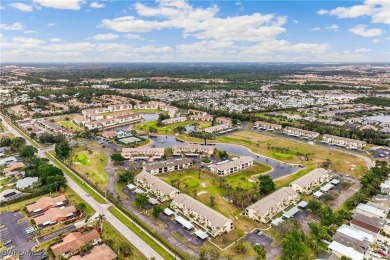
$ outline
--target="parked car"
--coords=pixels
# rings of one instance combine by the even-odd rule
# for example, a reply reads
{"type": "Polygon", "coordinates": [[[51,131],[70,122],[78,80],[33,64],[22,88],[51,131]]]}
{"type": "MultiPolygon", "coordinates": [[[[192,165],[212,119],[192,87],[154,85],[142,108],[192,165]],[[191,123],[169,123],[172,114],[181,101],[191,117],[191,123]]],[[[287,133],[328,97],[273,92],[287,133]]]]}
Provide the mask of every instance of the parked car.
{"type": "Polygon", "coordinates": [[[6,246],[12,243],[12,240],[10,239],[5,241],[4,241],[3,245],[6,246]]]}

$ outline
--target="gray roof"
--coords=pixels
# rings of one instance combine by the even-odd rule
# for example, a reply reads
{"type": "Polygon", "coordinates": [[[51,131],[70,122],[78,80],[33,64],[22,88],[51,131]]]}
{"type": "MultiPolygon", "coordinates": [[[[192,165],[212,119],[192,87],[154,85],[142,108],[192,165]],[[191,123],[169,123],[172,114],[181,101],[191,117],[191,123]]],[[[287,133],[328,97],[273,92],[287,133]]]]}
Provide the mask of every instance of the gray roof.
{"type": "Polygon", "coordinates": [[[216,168],[217,169],[222,171],[227,170],[233,167],[240,166],[246,163],[249,163],[254,161],[252,157],[248,156],[242,156],[238,159],[232,160],[223,164],[219,165],[213,165],[212,167],[216,168]]]}
{"type": "Polygon", "coordinates": [[[318,168],[310,172],[296,180],[291,183],[290,185],[293,184],[299,185],[300,187],[305,188],[311,184],[311,183],[329,173],[328,172],[326,169],[322,168],[318,168]]]}
{"type": "Polygon", "coordinates": [[[21,179],[17,181],[16,186],[18,188],[22,189],[28,187],[32,185],[38,181],[38,177],[28,177],[21,179]]]}
{"type": "Polygon", "coordinates": [[[344,245],[352,248],[357,251],[361,253],[363,253],[366,251],[361,246],[368,248],[370,243],[369,241],[365,240],[366,241],[361,241],[357,239],[355,239],[342,233],[338,232],[336,232],[332,238],[332,240],[344,245]]]}
{"type": "Polygon", "coordinates": [[[331,135],[325,134],[323,135],[323,139],[327,138],[332,139],[341,140],[345,142],[350,142],[360,144],[366,144],[366,142],[364,141],[358,140],[347,138],[331,135]]]}
{"type": "Polygon", "coordinates": [[[383,226],[386,222],[385,220],[377,217],[372,217],[362,214],[358,213],[354,213],[352,216],[352,218],[367,224],[378,228],[384,227],[383,226]]]}
{"type": "Polygon", "coordinates": [[[153,170],[162,168],[167,167],[178,165],[188,164],[193,162],[193,160],[189,158],[181,158],[179,159],[171,159],[164,161],[153,163],[148,164],[144,166],[146,170],[153,170]]]}
{"type": "Polygon", "coordinates": [[[290,196],[294,196],[298,193],[290,187],[283,187],[262,199],[251,205],[247,207],[247,209],[251,209],[257,212],[258,215],[263,215],[271,208],[282,201],[290,197],[290,196]]]}
{"type": "Polygon", "coordinates": [[[160,190],[164,195],[168,195],[173,192],[178,192],[179,190],[175,188],[156,177],[149,173],[143,171],[139,173],[135,178],[144,180],[148,183],[153,185],[156,189],[160,190]]]}
{"type": "Polygon", "coordinates": [[[189,209],[190,209],[200,215],[205,219],[206,219],[211,222],[213,226],[220,227],[224,226],[227,222],[231,222],[233,221],[224,216],[216,211],[212,209],[200,202],[189,196],[185,194],[177,194],[173,200],[173,202],[176,202],[184,205],[189,209]]]}

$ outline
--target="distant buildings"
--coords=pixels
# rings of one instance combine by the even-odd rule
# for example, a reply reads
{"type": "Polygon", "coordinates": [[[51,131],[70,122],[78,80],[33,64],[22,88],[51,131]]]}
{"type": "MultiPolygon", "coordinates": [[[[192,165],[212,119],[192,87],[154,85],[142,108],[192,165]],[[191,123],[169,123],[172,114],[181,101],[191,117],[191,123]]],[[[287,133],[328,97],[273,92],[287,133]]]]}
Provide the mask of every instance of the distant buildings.
{"type": "Polygon", "coordinates": [[[212,126],[204,129],[205,132],[210,133],[220,132],[231,128],[231,124],[222,124],[220,125],[212,126]]]}
{"type": "Polygon", "coordinates": [[[161,124],[166,125],[178,123],[183,122],[184,122],[188,119],[185,117],[175,117],[177,118],[172,118],[166,119],[161,121],[161,124]]]}
{"type": "Polygon", "coordinates": [[[143,147],[139,147],[137,148],[123,148],[121,153],[123,157],[127,159],[134,160],[149,160],[160,159],[164,154],[165,149],[163,148],[155,148],[143,147]]]}
{"type": "Polygon", "coordinates": [[[199,121],[206,121],[211,122],[213,119],[213,117],[208,115],[190,115],[190,120],[199,121]]]}
{"type": "Polygon", "coordinates": [[[194,164],[193,163],[192,159],[186,158],[182,158],[178,159],[170,159],[165,161],[152,163],[147,164],[143,166],[144,171],[145,171],[151,174],[157,174],[175,171],[176,170],[186,169],[192,166],[194,164]]]}
{"type": "Polygon", "coordinates": [[[219,175],[226,175],[231,174],[238,171],[243,170],[249,167],[253,166],[254,162],[253,158],[249,156],[241,156],[243,157],[232,159],[234,160],[227,161],[221,164],[214,164],[210,166],[210,168],[211,172],[216,173],[219,175]]]}
{"type": "Polygon", "coordinates": [[[232,123],[232,119],[224,117],[217,117],[215,121],[217,122],[215,123],[222,124],[227,124],[231,125],[232,123]]]}
{"type": "Polygon", "coordinates": [[[182,145],[174,145],[173,148],[173,155],[183,155],[190,156],[207,155],[209,156],[213,154],[214,150],[214,146],[210,145],[192,144],[184,144],[182,145]]]}
{"type": "Polygon", "coordinates": [[[254,125],[255,128],[262,130],[270,131],[274,131],[282,129],[282,126],[278,124],[276,124],[260,121],[256,121],[254,125]]]}
{"type": "Polygon", "coordinates": [[[298,194],[295,190],[290,187],[283,187],[262,199],[251,205],[246,208],[244,215],[254,220],[259,221],[263,223],[267,223],[271,220],[273,216],[279,213],[292,204],[297,202],[301,199],[298,194]]]}
{"type": "Polygon", "coordinates": [[[364,141],[357,140],[330,135],[325,134],[322,138],[322,142],[332,145],[334,145],[348,148],[349,149],[362,149],[366,144],[366,142],[364,141]]]}
{"type": "Polygon", "coordinates": [[[172,200],[178,193],[179,195],[179,190],[166,183],[158,178],[147,172],[143,171],[137,175],[134,180],[134,183],[138,186],[144,189],[149,192],[163,202],[172,200]]]}
{"type": "Polygon", "coordinates": [[[327,181],[331,179],[331,177],[328,170],[322,168],[318,168],[314,170],[301,177],[294,181],[290,183],[290,187],[296,191],[300,193],[309,194],[311,194],[313,190],[327,181]]]}
{"type": "Polygon", "coordinates": [[[305,130],[297,128],[291,127],[285,127],[284,129],[284,133],[288,135],[298,137],[300,138],[312,140],[318,137],[320,134],[316,132],[305,130]]]}

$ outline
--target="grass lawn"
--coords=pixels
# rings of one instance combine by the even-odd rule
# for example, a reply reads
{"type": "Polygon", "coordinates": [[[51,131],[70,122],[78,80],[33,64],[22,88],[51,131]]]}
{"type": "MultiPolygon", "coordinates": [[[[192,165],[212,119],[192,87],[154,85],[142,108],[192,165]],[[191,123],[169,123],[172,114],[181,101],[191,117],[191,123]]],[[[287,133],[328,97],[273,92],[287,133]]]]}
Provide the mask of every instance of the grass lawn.
{"type": "Polygon", "coordinates": [[[65,128],[70,129],[74,131],[83,131],[83,129],[71,121],[70,120],[68,121],[59,121],[58,124],[65,128]]]}
{"type": "Polygon", "coordinates": [[[358,177],[360,177],[367,169],[365,162],[361,158],[334,150],[330,150],[323,147],[315,146],[269,134],[264,134],[247,131],[240,131],[224,136],[217,137],[217,142],[237,144],[250,148],[254,152],[290,163],[296,163],[303,164],[311,168],[316,168],[327,159],[330,159],[332,163],[331,168],[332,170],[358,177]],[[287,154],[275,152],[267,149],[267,144],[277,147],[290,149],[291,153],[287,154]],[[299,152],[302,153],[312,153],[312,160],[308,161],[302,160],[299,156],[295,155],[299,152]]]}
{"type": "Polygon", "coordinates": [[[58,167],[74,181],[88,194],[95,199],[98,203],[105,204],[106,202],[103,196],[99,194],[92,188],[81,179],[74,173],[66,167],[57,159],[56,159],[54,155],[54,151],[49,151],[51,152],[45,152],[45,155],[56,164],[57,168],[58,167]]]}
{"type": "Polygon", "coordinates": [[[167,112],[166,111],[162,111],[157,109],[133,109],[130,111],[132,111],[136,113],[152,114],[167,114],[167,112]]]}
{"type": "Polygon", "coordinates": [[[275,186],[276,184],[276,189],[280,189],[280,188],[289,186],[290,183],[303,176],[314,169],[314,168],[309,167],[298,172],[290,175],[279,178],[275,180],[274,179],[275,186]]]}
{"type": "Polygon", "coordinates": [[[87,179],[90,179],[94,183],[98,185],[98,187],[104,190],[107,188],[108,182],[108,176],[104,169],[107,163],[108,158],[106,154],[100,151],[92,149],[89,150],[85,147],[78,147],[74,148],[71,155],[72,167],[74,169],[80,174],[87,179]]]}
{"type": "Polygon", "coordinates": [[[133,224],[127,217],[115,208],[111,207],[110,206],[109,211],[125,225],[144,241],[165,259],[173,259],[175,258],[171,255],[163,248],[158,244],[150,237],[133,224]]]}
{"type": "Polygon", "coordinates": [[[11,176],[9,177],[8,177],[4,179],[0,180],[0,186],[11,184],[11,183],[15,183],[17,181],[16,177],[12,176],[11,176]]]}
{"type": "Polygon", "coordinates": [[[174,134],[173,129],[179,126],[187,126],[196,123],[198,123],[201,128],[206,128],[210,126],[211,126],[211,122],[195,121],[190,120],[173,124],[162,126],[157,126],[157,120],[153,121],[152,121],[134,126],[133,129],[136,130],[144,131],[148,131],[149,127],[153,127],[157,129],[157,134],[167,134],[172,135],[174,134]]]}

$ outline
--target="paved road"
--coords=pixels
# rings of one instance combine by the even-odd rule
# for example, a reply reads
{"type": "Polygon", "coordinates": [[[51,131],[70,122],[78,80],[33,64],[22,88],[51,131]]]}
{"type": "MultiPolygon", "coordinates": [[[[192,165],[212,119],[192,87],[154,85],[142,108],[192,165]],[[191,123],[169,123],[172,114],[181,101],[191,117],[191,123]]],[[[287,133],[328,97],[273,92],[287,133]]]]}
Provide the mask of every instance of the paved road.
{"type": "Polygon", "coordinates": [[[330,206],[332,209],[336,209],[342,204],[355,193],[359,190],[362,186],[358,180],[353,181],[355,182],[346,192],[342,193],[334,200],[330,206]]]}
{"type": "MultiPolygon", "coordinates": [[[[65,174],[67,180],[68,186],[76,192],[83,199],[95,210],[100,214],[105,215],[107,221],[112,225],[138,249],[144,255],[149,258],[156,257],[154,258],[163,260],[163,257],[159,255],[159,254],[140,238],[136,235],[128,228],[113,215],[108,211],[108,207],[112,204],[100,204],[94,199],[90,196],[67,175],[65,174]]],[[[3,116],[0,114],[0,119],[2,120],[2,124],[12,133],[16,136],[24,137],[5,121],[3,116]]],[[[47,158],[45,154],[44,155],[45,150],[39,148],[37,156],[47,158]]],[[[26,140],[27,143],[31,144],[27,138],[26,140]]],[[[160,244],[157,240],[156,242],[160,244]]]]}

